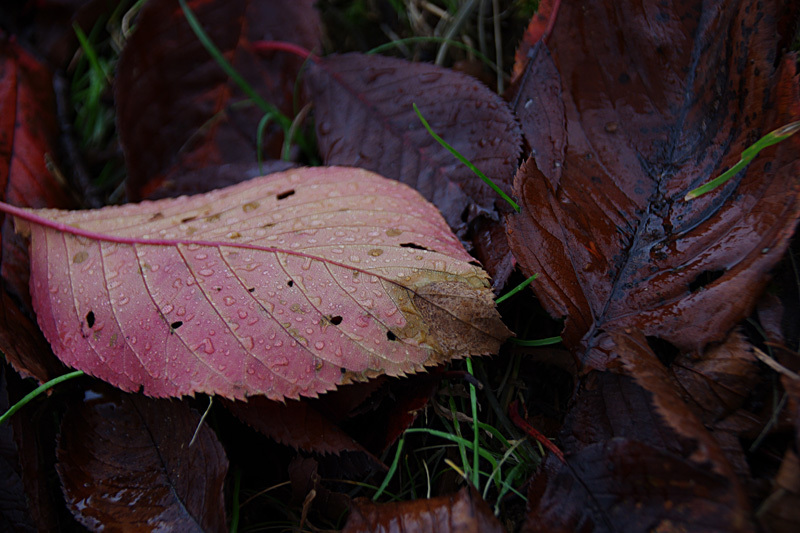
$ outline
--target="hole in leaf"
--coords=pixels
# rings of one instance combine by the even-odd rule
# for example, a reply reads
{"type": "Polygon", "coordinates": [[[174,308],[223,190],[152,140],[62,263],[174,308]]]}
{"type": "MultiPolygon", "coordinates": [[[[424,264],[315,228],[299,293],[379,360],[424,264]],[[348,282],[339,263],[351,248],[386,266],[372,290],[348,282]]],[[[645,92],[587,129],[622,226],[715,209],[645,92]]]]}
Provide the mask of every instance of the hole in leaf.
{"type": "Polygon", "coordinates": [[[295,194],[295,190],[292,189],[278,194],[277,193],[276,198],[278,200],[282,200],[291,196],[295,194]]]}
{"type": "Polygon", "coordinates": [[[665,367],[669,368],[680,353],[679,349],[671,343],[659,337],[651,336],[647,336],[646,339],[649,346],[653,351],[665,367]]]}
{"type": "Polygon", "coordinates": [[[390,341],[394,341],[397,339],[396,335],[390,330],[387,330],[387,339],[390,341]]]}
{"type": "Polygon", "coordinates": [[[181,223],[187,223],[196,219],[198,217],[196,216],[191,216],[181,219],[181,223]]]}
{"type": "Polygon", "coordinates": [[[343,318],[340,316],[334,316],[330,318],[330,322],[334,325],[338,325],[342,323],[343,318]]]}
{"type": "Polygon", "coordinates": [[[287,281],[287,286],[292,287],[293,287],[294,283],[291,279],[287,281]]]}
{"type": "Polygon", "coordinates": [[[183,325],[183,322],[181,321],[176,321],[172,323],[171,322],[170,326],[173,330],[177,329],[183,325]]]}
{"type": "Polygon", "coordinates": [[[86,322],[89,328],[93,327],[95,323],[95,316],[93,312],[94,311],[89,311],[86,316],[86,322]]]}
{"type": "Polygon", "coordinates": [[[417,244],[409,242],[410,243],[404,243],[400,244],[400,247],[418,249],[418,250],[422,250],[429,251],[427,248],[417,244]]]}
{"type": "Polygon", "coordinates": [[[705,287],[721,277],[725,272],[724,268],[717,270],[706,270],[699,274],[693,281],[689,283],[689,288],[691,292],[695,292],[705,287]]]}
{"type": "Polygon", "coordinates": [[[340,373],[342,374],[346,374],[347,372],[346,368],[342,367],[340,369],[340,373]]]}
{"type": "Polygon", "coordinates": [[[247,288],[248,292],[253,293],[255,290],[255,288],[248,288],[248,290],[247,288]]]}

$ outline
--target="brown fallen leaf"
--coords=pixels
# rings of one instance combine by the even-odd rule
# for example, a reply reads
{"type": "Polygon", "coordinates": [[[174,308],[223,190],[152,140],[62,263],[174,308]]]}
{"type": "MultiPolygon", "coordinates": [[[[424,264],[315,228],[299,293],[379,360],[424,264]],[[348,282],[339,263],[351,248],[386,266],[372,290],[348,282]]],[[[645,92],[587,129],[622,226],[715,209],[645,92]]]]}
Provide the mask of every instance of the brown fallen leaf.
{"type": "Polygon", "coordinates": [[[355,499],[353,508],[343,529],[343,533],[407,533],[411,532],[448,533],[501,533],[505,530],[486,503],[474,489],[465,487],[456,494],[412,501],[377,504],[363,498],[355,499]]]}
{"type": "MultiPolygon", "coordinates": [[[[150,0],[142,9],[133,33],[121,55],[115,80],[118,128],[128,170],[127,189],[129,198],[136,200],[148,197],[167,182],[180,179],[185,172],[223,164],[257,162],[257,129],[264,113],[233,82],[204,47],[190,27],[179,5],[174,0],[150,0]]],[[[294,89],[303,60],[290,54],[277,53],[266,59],[253,50],[252,43],[264,40],[290,41],[310,49],[318,48],[322,31],[318,13],[312,0],[275,0],[268,2],[245,0],[225,0],[203,1],[192,0],[187,3],[220,51],[261,97],[289,117],[293,116],[294,89]]],[[[264,129],[264,158],[280,158],[283,138],[281,129],[273,119],[264,129]]]]}
{"type": "Polygon", "coordinates": [[[330,167],[298,169],[263,177],[202,195],[89,211],[24,211],[0,204],[0,209],[16,214],[18,230],[31,236],[33,302],[40,325],[61,361],[122,388],[160,397],[205,392],[235,399],[262,393],[275,400],[316,395],[354,381],[362,381],[381,374],[404,375],[461,356],[495,354],[509,333],[496,311],[487,276],[471,259],[434,207],[407,186],[360,169],[330,167]]]}
{"type": "Polygon", "coordinates": [[[492,189],[430,136],[413,110],[412,104],[416,104],[434,131],[493,180],[496,185],[508,193],[520,150],[521,137],[515,118],[502,100],[474,78],[441,67],[377,55],[351,53],[322,58],[310,67],[306,80],[308,93],[315,106],[317,137],[320,151],[326,164],[355,166],[368,169],[410,185],[438,207],[451,228],[460,236],[466,232],[468,224],[481,215],[497,218],[497,214],[511,209],[492,189]]]}
{"type": "Polygon", "coordinates": [[[227,531],[223,490],[228,464],[224,450],[211,429],[184,403],[172,400],[158,400],[125,394],[107,387],[87,391],[83,402],[71,408],[63,418],[58,443],[58,469],[68,507],[82,525],[95,530],[105,529],[135,531],[169,530],[176,531],[227,531]],[[198,436],[190,448],[195,429],[198,436]]]}
{"type": "Polygon", "coordinates": [[[682,200],[687,191],[715,176],[739,160],[741,152],[763,134],[800,117],[795,59],[789,56],[779,59],[775,33],[798,15],[798,4],[781,1],[763,2],[754,7],[734,2],[724,9],[704,7],[700,14],[689,0],[664,6],[654,1],[562,3],[548,44],[536,43],[514,89],[514,109],[533,152],[515,178],[515,193],[524,206],[521,213],[508,216],[511,247],[525,275],[541,274],[532,287],[551,315],[565,318],[564,341],[598,369],[609,363],[593,358],[596,334],[610,329],[639,328],[648,336],[658,337],[685,351],[698,349],[710,341],[722,340],[731,328],[751,311],[770,271],[783,254],[800,214],[796,177],[800,171],[800,138],[793,138],[762,152],[743,174],[716,191],[688,203],[682,200]]]}

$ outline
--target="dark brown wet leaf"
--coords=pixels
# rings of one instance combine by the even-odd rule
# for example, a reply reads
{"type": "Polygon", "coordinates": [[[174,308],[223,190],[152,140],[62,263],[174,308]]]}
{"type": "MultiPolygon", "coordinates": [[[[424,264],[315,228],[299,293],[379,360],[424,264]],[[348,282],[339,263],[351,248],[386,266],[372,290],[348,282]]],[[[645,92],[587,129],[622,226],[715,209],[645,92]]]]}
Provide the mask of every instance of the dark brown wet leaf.
{"type": "MultiPolygon", "coordinates": [[[[19,206],[42,207],[75,207],[66,188],[47,168],[46,157],[55,160],[59,131],[55,111],[55,99],[50,71],[27,51],[0,31],[0,200],[19,206]]],[[[28,317],[33,315],[28,289],[29,263],[26,244],[14,231],[12,222],[0,213],[1,234],[0,239],[0,271],[2,278],[0,289],[0,349],[19,373],[44,381],[61,374],[63,368],[51,354],[49,347],[36,326],[28,317]]]]}
{"type": "Polygon", "coordinates": [[[683,201],[684,194],[737,162],[742,151],[766,133],[800,117],[794,57],[776,59],[787,36],[774,37],[799,12],[797,3],[778,1],[749,4],[731,2],[698,12],[696,2],[661,3],[650,0],[633,2],[563,2],[548,45],[534,45],[516,86],[514,105],[533,154],[515,177],[515,192],[523,204],[522,213],[508,217],[511,248],[526,275],[541,273],[533,288],[551,315],[566,318],[564,337],[568,345],[586,353],[592,364],[601,368],[609,362],[594,359],[595,335],[602,330],[634,327],[690,351],[725,336],[732,326],[750,312],[770,270],[780,258],[797,222],[800,137],[763,151],[743,175],[716,191],[688,203],[683,201]]]}
{"type": "MultiPolygon", "coordinates": [[[[252,163],[257,161],[256,132],[263,114],[221,69],[192,32],[179,5],[174,0],[150,0],[142,10],[136,28],[121,57],[115,82],[118,126],[128,169],[128,196],[135,200],[147,197],[165,181],[179,178],[184,172],[227,163],[252,163]]],[[[266,2],[250,0],[192,1],[188,3],[212,40],[235,68],[263,99],[276,107],[289,117],[293,116],[293,91],[303,60],[288,53],[275,53],[266,59],[252,50],[252,42],[267,40],[287,41],[312,49],[319,46],[320,23],[312,0],[285,0],[266,2]]],[[[265,130],[264,158],[279,158],[284,134],[273,120],[265,130]]]]}
{"type": "Polygon", "coordinates": [[[427,499],[380,504],[361,498],[355,500],[353,508],[342,533],[408,533],[412,532],[445,533],[504,533],[504,529],[487,504],[475,491],[465,487],[455,494],[427,499]]]}
{"type": "Polygon", "coordinates": [[[789,533],[795,531],[800,523],[800,464],[796,452],[791,449],[787,449],[780,468],[774,480],[771,494],[758,511],[759,522],[765,531],[777,533],[782,532],[789,533]]]}
{"type": "MultiPolygon", "coordinates": [[[[0,530],[20,532],[27,531],[36,531],[22,481],[22,470],[19,459],[19,455],[11,425],[6,423],[0,426],[0,530]]],[[[6,366],[0,363],[0,413],[5,412],[9,406],[6,382],[6,366]]]]}
{"type": "Polygon", "coordinates": [[[129,395],[103,387],[100,392],[88,390],[82,404],[69,410],[63,419],[58,444],[58,468],[68,506],[78,520],[91,530],[156,530],[163,528],[174,531],[227,531],[223,491],[223,486],[228,467],[224,451],[210,428],[203,423],[193,445],[188,446],[201,418],[185,404],[178,401],[155,400],[136,395],[129,395]]]}
{"type": "Polygon", "coordinates": [[[671,370],[684,394],[685,399],[706,425],[711,425],[732,413],[742,406],[762,378],[757,360],[753,354],[753,348],[739,332],[734,331],[723,344],[713,346],[703,353],[695,352],[679,356],[671,366],[671,370]]]}
{"type": "Polygon", "coordinates": [[[289,400],[284,403],[272,401],[262,396],[255,396],[245,401],[223,401],[226,408],[242,421],[263,434],[285,445],[301,450],[323,454],[339,454],[347,451],[367,454],[377,465],[382,463],[376,458],[328,418],[315,409],[311,404],[305,401],[289,400]]]}
{"type": "Polygon", "coordinates": [[[625,438],[616,438],[590,445],[568,459],[568,465],[563,465],[554,456],[548,457],[543,470],[536,477],[529,493],[530,513],[522,531],[529,533],[630,531],[717,531],[740,532],[753,530],[746,516],[746,503],[731,500],[729,480],[699,464],[645,443],[625,438]]]}
{"type": "Polygon", "coordinates": [[[493,180],[497,185],[508,193],[520,150],[521,138],[517,122],[502,100],[474,78],[440,67],[382,56],[351,53],[325,57],[310,68],[306,79],[310,97],[314,103],[319,148],[325,164],[359,166],[411,185],[438,207],[451,227],[461,236],[466,230],[466,225],[480,215],[496,216],[496,211],[507,212],[510,207],[469,169],[435,141],[424,128],[411,106],[415,103],[434,131],[493,180]]]}

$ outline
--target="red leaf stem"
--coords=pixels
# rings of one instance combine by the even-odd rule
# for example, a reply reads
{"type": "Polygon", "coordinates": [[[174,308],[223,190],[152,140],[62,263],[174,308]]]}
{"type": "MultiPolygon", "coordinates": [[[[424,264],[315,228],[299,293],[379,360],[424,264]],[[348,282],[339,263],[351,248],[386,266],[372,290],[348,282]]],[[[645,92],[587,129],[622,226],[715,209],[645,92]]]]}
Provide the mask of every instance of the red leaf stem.
{"type": "Polygon", "coordinates": [[[524,418],[519,413],[519,403],[517,399],[509,405],[509,414],[511,419],[517,426],[544,446],[548,450],[556,456],[561,462],[566,464],[564,456],[560,449],[545,436],[537,430],[524,418]]]}

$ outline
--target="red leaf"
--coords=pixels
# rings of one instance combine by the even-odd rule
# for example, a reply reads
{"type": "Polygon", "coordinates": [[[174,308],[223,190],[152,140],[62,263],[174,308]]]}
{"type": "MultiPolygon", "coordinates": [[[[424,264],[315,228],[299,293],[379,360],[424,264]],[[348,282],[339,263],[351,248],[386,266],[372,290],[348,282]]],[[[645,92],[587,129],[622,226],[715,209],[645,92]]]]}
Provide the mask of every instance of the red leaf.
{"type": "Polygon", "coordinates": [[[223,489],[228,463],[223,450],[212,430],[205,425],[200,426],[195,442],[188,446],[201,419],[186,404],[175,401],[155,400],[104,389],[102,393],[88,390],[84,403],[68,411],[63,420],[58,445],[58,469],[69,508],[80,522],[91,529],[134,530],[150,531],[162,528],[177,531],[227,531],[226,525],[223,489]]]}
{"type": "MultiPolygon", "coordinates": [[[[59,131],[55,111],[55,100],[50,71],[15,42],[0,32],[0,200],[19,206],[44,207],[70,207],[75,206],[64,187],[47,168],[46,158],[55,156],[59,131]]],[[[44,382],[62,373],[60,364],[49,354],[50,350],[35,325],[24,314],[32,312],[28,288],[29,271],[27,250],[24,240],[14,234],[11,221],[0,215],[1,237],[0,272],[2,276],[0,311],[0,348],[17,371],[44,382]]]]}
{"type": "Polygon", "coordinates": [[[456,494],[426,499],[378,504],[360,497],[354,501],[354,506],[342,533],[399,533],[420,531],[442,533],[501,533],[505,531],[487,504],[474,490],[465,487],[456,494]]]}
{"type": "MultiPolygon", "coordinates": [[[[209,54],[190,28],[180,7],[174,0],[152,0],[141,10],[134,33],[121,56],[115,83],[118,127],[128,170],[128,196],[134,200],[146,197],[163,182],[188,171],[226,163],[253,163],[257,161],[256,132],[263,113],[238,89],[209,54]]],[[[262,98],[289,116],[293,115],[293,91],[303,60],[290,54],[276,53],[266,61],[254,53],[251,43],[263,40],[291,41],[312,50],[319,46],[320,22],[312,0],[287,0],[263,2],[248,0],[194,0],[187,3],[225,57],[262,98]]],[[[283,133],[273,120],[265,131],[266,157],[279,158],[283,133]]]]}
{"type": "Polygon", "coordinates": [[[476,175],[433,139],[420,122],[411,105],[415,103],[434,131],[493,180],[500,188],[508,192],[520,149],[521,139],[516,121],[502,100],[474,78],[440,67],[382,56],[351,53],[322,59],[310,68],[305,80],[315,107],[318,144],[326,164],[359,166],[411,185],[438,207],[450,226],[461,235],[466,229],[466,224],[482,214],[495,214],[495,208],[506,211],[510,208],[476,175]]]}
{"type": "Polygon", "coordinates": [[[31,235],[33,300],[40,326],[61,360],[126,390],[139,390],[157,397],[206,392],[232,398],[263,394],[275,399],[315,396],[343,384],[383,374],[402,375],[457,357],[495,353],[509,334],[496,312],[485,272],[476,267],[434,208],[408,187],[360,169],[308,168],[267,176],[199,196],[80,212],[14,210],[20,230],[31,235]]]}
{"type": "MultiPolygon", "coordinates": [[[[682,200],[686,192],[737,162],[742,151],[763,134],[800,117],[800,101],[793,57],[776,62],[776,27],[798,7],[776,2],[696,9],[695,2],[661,3],[648,0],[636,2],[563,2],[548,45],[537,44],[516,89],[515,108],[534,153],[515,178],[515,189],[524,205],[522,213],[508,217],[511,247],[526,275],[541,274],[532,286],[552,316],[566,317],[564,339],[570,347],[592,348],[597,331],[635,327],[687,351],[724,337],[731,327],[749,313],[768,273],[782,255],[798,218],[796,177],[800,171],[800,138],[793,138],[761,153],[744,175],[715,192],[688,203],[682,200]]],[[[592,360],[600,368],[608,361],[592,360]]]]}

